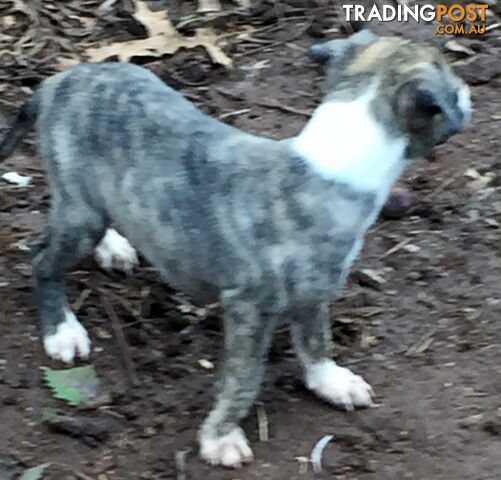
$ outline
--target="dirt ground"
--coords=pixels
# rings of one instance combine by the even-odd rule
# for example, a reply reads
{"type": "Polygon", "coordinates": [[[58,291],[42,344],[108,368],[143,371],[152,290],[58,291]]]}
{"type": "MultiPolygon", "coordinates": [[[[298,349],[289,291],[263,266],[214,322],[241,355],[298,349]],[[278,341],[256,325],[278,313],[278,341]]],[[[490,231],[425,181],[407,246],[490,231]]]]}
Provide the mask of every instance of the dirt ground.
{"type": "MultiPolygon", "coordinates": [[[[78,410],[54,399],[42,381],[44,367],[61,368],[44,356],[38,336],[37,317],[31,290],[29,258],[17,242],[33,239],[44,228],[49,197],[44,175],[31,138],[0,168],[32,175],[34,185],[23,188],[0,182],[0,480],[14,479],[27,468],[46,463],[45,480],[185,479],[246,480],[330,478],[339,480],[468,479],[499,479],[501,470],[501,295],[501,183],[501,30],[494,28],[481,38],[436,37],[432,25],[373,24],[376,33],[397,32],[443,45],[452,39],[466,49],[450,43],[444,48],[472,89],[474,116],[470,127],[408,171],[402,182],[415,198],[412,211],[400,219],[381,219],[371,231],[355,270],[372,269],[386,281],[374,288],[353,275],[332,305],[332,326],[337,341],[336,360],[366,377],[377,393],[377,407],[349,413],[333,409],[312,396],[302,385],[286,332],[277,333],[260,399],[269,425],[269,441],[259,441],[256,406],[244,423],[256,457],[253,464],[237,472],[205,466],[197,457],[196,430],[210,406],[216,371],[200,367],[201,358],[218,365],[222,338],[217,312],[187,307],[145,261],[133,276],[104,272],[90,259],[68,274],[68,292],[95,345],[91,360],[100,378],[102,395],[95,404],[78,410]],[[322,436],[334,435],[323,454],[324,472],[315,476],[302,460],[322,436]],[[126,351],[133,363],[139,384],[135,385],[124,365],[124,354],[102,300],[109,302],[123,327],[126,351]],[[74,418],[78,427],[72,432],[60,432],[41,421],[48,407],[74,418]]],[[[304,53],[312,43],[342,35],[345,25],[332,3],[297,0],[259,3],[250,16],[230,15],[215,19],[213,27],[228,32],[249,24],[255,29],[248,38],[232,38],[226,49],[235,64],[231,71],[215,65],[201,47],[158,58],[144,58],[140,61],[208,112],[246,130],[277,139],[297,134],[320,99],[321,70],[304,53]]],[[[13,57],[4,37],[0,55],[0,126],[5,124],[30,89],[53,70],[53,57],[44,60],[38,52],[13,57]]],[[[126,13],[131,6],[120,2],[113,4],[114,21],[100,20],[97,39],[142,35],[126,13]]],[[[43,33],[59,40],[50,46],[53,56],[80,45],[75,29],[61,29],[56,16],[43,33]]],[[[185,2],[169,6],[173,22],[195,13],[195,4],[185,2]]],[[[0,17],[8,15],[15,2],[0,0],[0,17]]],[[[33,1],[33,6],[42,10],[53,2],[33,1]]],[[[20,34],[13,25],[3,31],[13,36],[20,34]]],[[[500,22],[493,8],[489,23],[500,22]]],[[[93,0],[80,3],[91,8],[93,0]]]]}

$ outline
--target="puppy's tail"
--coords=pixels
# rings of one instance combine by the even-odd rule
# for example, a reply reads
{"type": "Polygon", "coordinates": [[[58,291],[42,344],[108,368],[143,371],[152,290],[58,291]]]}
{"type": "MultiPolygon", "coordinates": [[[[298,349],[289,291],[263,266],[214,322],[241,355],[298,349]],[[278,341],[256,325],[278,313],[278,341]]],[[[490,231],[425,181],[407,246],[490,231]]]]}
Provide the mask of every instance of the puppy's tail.
{"type": "Polygon", "coordinates": [[[4,161],[13,152],[20,141],[32,128],[36,120],[38,113],[39,102],[38,101],[38,95],[35,93],[25,102],[19,111],[17,117],[0,142],[0,162],[4,161]]]}

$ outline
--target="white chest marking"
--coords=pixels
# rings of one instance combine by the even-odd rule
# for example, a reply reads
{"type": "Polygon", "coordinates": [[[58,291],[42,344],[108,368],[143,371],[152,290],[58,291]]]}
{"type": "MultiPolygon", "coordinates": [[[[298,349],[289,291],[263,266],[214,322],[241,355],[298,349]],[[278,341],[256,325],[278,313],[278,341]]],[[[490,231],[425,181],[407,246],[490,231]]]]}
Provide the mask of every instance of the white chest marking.
{"type": "Polygon", "coordinates": [[[358,191],[371,191],[379,193],[382,199],[387,195],[392,185],[401,173],[404,167],[405,138],[393,138],[387,133],[382,125],[376,121],[370,109],[370,101],[375,93],[370,93],[355,100],[346,102],[332,101],[326,102],[319,106],[303,130],[293,141],[293,147],[323,178],[335,180],[348,184],[358,191]]]}

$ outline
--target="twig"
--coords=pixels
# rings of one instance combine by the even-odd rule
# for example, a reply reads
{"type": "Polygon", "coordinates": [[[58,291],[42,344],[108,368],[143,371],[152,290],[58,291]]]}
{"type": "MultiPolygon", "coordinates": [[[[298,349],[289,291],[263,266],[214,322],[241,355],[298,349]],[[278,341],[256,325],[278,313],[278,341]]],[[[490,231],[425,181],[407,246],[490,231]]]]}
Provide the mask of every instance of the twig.
{"type": "Polygon", "coordinates": [[[221,87],[214,87],[214,90],[224,96],[229,98],[233,100],[241,100],[241,96],[233,92],[227,90],[221,87]]]}
{"type": "Polygon", "coordinates": [[[485,30],[486,32],[497,29],[501,27],[501,22],[500,22],[493,24],[486,27],[485,30]]]}
{"type": "Polygon", "coordinates": [[[400,250],[412,240],[410,238],[406,238],[388,250],[379,257],[379,261],[399,251],[400,250]]]}
{"type": "MultiPolygon", "coordinates": [[[[268,48],[275,48],[280,46],[291,42],[302,36],[310,27],[313,21],[313,17],[309,17],[305,23],[295,34],[288,38],[283,40],[274,42],[268,45],[263,45],[259,47],[240,53],[234,55],[235,58],[238,58],[256,53],[267,49],[268,48]]],[[[292,17],[288,17],[287,22],[291,21],[292,17]]]]}
{"type": "Polygon", "coordinates": [[[122,306],[127,312],[129,314],[135,319],[135,322],[140,323],[144,322],[145,320],[141,315],[137,313],[131,305],[119,295],[116,294],[112,291],[99,288],[100,295],[105,295],[109,297],[112,297],[115,301],[119,302],[122,306]]]}
{"type": "Polygon", "coordinates": [[[131,387],[135,387],[140,383],[138,379],[134,363],[131,356],[120,321],[112,305],[105,296],[101,292],[101,298],[103,305],[110,320],[112,328],[120,350],[128,382],[131,387]]]}
{"type": "Polygon", "coordinates": [[[218,116],[220,117],[217,117],[221,120],[222,120],[233,117],[242,115],[243,114],[250,112],[252,110],[249,108],[243,108],[245,109],[236,110],[224,113],[218,116]]]}
{"type": "Polygon", "coordinates": [[[211,22],[217,19],[232,16],[232,15],[244,17],[249,17],[249,13],[241,8],[233,8],[235,9],[221,11],[201,12],[187,16],[183,17],[176,23],[175,28],[178,30],[182,30],[188,27],[197,27],[211,22]]]}
{"type": "Polygon", "coordinates": [[[311,114],[307,111],[294,108],[283,104],[275,100],[270,100],[266,102],[256,102],[256,104],[262,107],[266,108],[277,109],[285,112],[308,117],[309,118],[311,114]]]}
{"type": "Polygon", "coordinates": [[[404,355],[405,356],[413,356],[418,355],[426,351],[433,342],[433,337],[437,330],[436,328],[432,328],[423,335],[412,345],[408,348],[404,355]]]}
{"type": "Polygon", "coordinates": [[[59,463],[54,463],[53,466],[54,467],[59,470],[63,470],[64,471],[72,474],[81,480],[94,480],[94,478],[80,471],[73,469],[70,465],[59,463]]]}
{"type": "Polygon", "coordinates": [[[176,476],[176,480],[186,480],[186,458],[187,454],[192,450],[190,448],[185,450],[175,452],[175,460],[176,476]]]}
{"type": "Polygon", "coordinates": [[[72,473],[78,478],[82,480],[94,480],[93,478],[87,475],[82,472],[77,471],[73,470],[72,473]]]}
{"type": "Polygon", "coordinates": [[[84,303],[92,292],[92,290],[87,288],[82,291],[80,295],[77,299],[72,305],[72,309],[75,314],[78,314],[80,310],[84,303]]]}
{"type": "Polygon", "coordinates": [[[266,412],[262,405],[257,406],[258,427],[259,435],[259,439],[261,442],[265,442],[269,441],[269,437],[268,420],[266,412]]]}
{"type": "Polygon", "coordinates": [[[459,170],[459,171],[446,178],[446,180],[441,183],[438,187],[424,197],[426,198],[424,199],[428,200],[434,197],[440,193],[446,188],[453,183],[460,177],[465,173],[461,170],[459,170]]]}
{"type": "Polygon", "coordinates": [[[117,1],[118,0],[106,0],[97,8],[96,12],[98,15],[102,15],[111,9],[113,6],[117,1]]]}
{"type": "Polygon", "coordinates": [[[314,473],[322,473],[322,467],[321,463],[323,450],[328,443],[332,440],[333,436],[331,435],[326,435],[319,440],[315,445],[312,450],[310,457],[314,473]]]}

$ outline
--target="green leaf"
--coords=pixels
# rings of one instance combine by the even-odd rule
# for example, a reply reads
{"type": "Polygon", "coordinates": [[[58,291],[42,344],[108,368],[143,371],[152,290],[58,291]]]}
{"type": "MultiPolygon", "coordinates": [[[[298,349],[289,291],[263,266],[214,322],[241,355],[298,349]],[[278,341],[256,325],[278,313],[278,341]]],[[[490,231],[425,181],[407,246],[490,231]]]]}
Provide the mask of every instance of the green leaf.
{"type": "Polygon", "coordinates": [[[47,422],[51,420],[57,416],[57,410],[51,407],[46,407],[42,409],[42,420],[43,422],[47,422]]]}
{"type": "Polygon", "coordinates": [[[53,370],[49,369],[44,372],[44,379],[51,390],[54,397],[66,401],[72,406],[76,406],[96,396],[98,388],[98,380],[97,375],[93,366],[90,365],[82,367],[78,367],[64,370],[53,370]]]}
{"type": "Polygon", "coordinates": [[[26,470],[19,478],[18,480],[39,480],[43,477],[44,471],[44,470],[51,464],[47,463],[26,470]]]}

